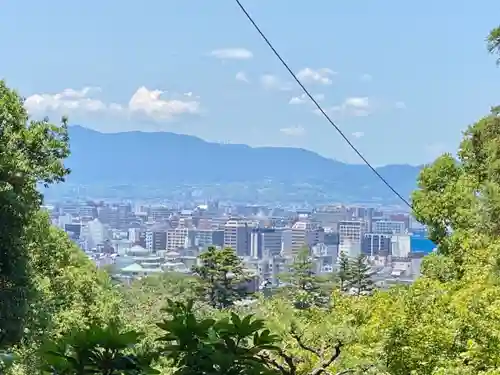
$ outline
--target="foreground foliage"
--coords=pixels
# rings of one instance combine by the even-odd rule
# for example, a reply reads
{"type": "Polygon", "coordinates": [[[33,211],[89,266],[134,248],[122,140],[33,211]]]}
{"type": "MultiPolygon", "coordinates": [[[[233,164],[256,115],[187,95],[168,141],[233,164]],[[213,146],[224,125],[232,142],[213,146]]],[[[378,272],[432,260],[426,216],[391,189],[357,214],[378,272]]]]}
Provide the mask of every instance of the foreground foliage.
{"type": "Polygon", "coordinates": [[[91,324],[107,321],[110,316],[119,316],[119,296],[106,275],[96,270],[95,265],[72,243],[64,232],[51,226],[48,215],[40,211],[42,197],[37,188],[37,184],[49,185],[63,180],[69,171],[62,164],[69,151],[66,123],[56,127],[47,121],[29,121],[21,98],[0,80],[0,223],[0,347],[0,369],[18,358],[11,370],[18,374],[35,374],[39,372],[40,359],[36,352],[41,342],[47,338],[63,336],[76,327],[87,327],[91,324]]]}
{"type": "Polygon", "coordinates": [[[159,372],[149,367],[154,356],[149,354],[143,355],[134,354],[133,350],[139,339],[140,333],[133,331],[121,332],[119,327],[113,322],[106,327],[92,326],[84,330],[75,329],[61,340],[45,343],[41,350],[42,364],[42,372],[47,374],[56,375],[89,374],[118,375],[154,374],[159,372]]]}
{"type": "Polygon", "coordinates": [[[41,183],[46,186],[62,181],[69,171],[63,166],[63,159],[69,154],[67,130],[65,121],[61,126],[55,126],[46,121],[29,121],[22,99],[2,81],[0,81],[0,302],[0,327],[1,337],[0,347],[17,343],[21,338],[29,308],[29,302],[33,295],[26,229],[33,215],[39,210],[42,200],[41,194],[37,191],[37,184],[41,183]]]}

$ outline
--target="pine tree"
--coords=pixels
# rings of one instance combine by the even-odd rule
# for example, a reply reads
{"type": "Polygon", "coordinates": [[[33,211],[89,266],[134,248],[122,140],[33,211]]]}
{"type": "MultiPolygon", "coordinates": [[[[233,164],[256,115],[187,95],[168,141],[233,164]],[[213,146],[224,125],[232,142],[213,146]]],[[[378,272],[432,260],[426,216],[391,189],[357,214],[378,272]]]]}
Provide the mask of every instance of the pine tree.
{"type": "Polygon", "coordinates": [[[354,259],[351,264],[350,268],[351,268],[350,274],[351,280],[351,286],[354,287],[358,296],[367,292],[371,292],[373,290],[374,286],[370,273],[370,268],[366,260],[366,256],[362,254],[354,259]]]}
{"type": "Polygon", "coordinates": [[[226,308],[231,306],[237,301],[244,299],[249,293],[246,286],[248,279],[244,271],[241,261],[233,249],[227,248],[219,250],[214,247],[209,247],[206,251],[199,256],[202,265],[193,267],[193,271],[200,279],[200,293],[203,299],[207,301],[213,308],[226,308]]]}
{"type": "Polygon", "coordinates": [[[319,289],[317,276],[313,270],[314,264],[310,255],[309,249],[305,248],[298,253],[293,262],[290,268],[289,274],[285,277],[290,284],[296,288],[302,291],[309,292],[317,291],[319,289]]]}
{"type": "Polygon", "coordinates": [[[352,279],[351,264],[347,255],[342,250],[339,257],[339,269],[337,275],[339,283],[339,287],[341,291],[346,291],[350,284],[352,279]]]}
{"type": "Polygon", "coordinates": [[[326,299],[322,290],[322,284],[326,281],[314,272],[314,263],[308,248],[303,248],[295,257],[288,273],[282,275],[282,280],[286,281],[289,285],[294,299],[294,303],[297,308],[304,309],[309,307],[312,305],[324,305],[326,299]]]}

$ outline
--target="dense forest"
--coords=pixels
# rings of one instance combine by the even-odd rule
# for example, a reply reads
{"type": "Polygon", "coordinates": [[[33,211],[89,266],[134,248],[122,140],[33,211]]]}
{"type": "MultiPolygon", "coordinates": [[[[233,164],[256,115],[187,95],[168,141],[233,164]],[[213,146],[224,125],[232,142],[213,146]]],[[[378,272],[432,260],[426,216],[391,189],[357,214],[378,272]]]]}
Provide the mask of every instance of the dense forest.
{"type": "MultiPolygon", "coordinates": [[[[127,374],[298,374],[487,375],[500,374],[500,111],[496,108],[466,130],[458,150],[458,160],[446,153],[421,172],[412,200],[415,217],[429,228],[431,238],[438,246],[438,252],[425,258],[421,277],[411,286],[395,287],[387,291],[373,291],[361,260],[341,259],[340,272],[332,279],[323,279],[313,274],[307,256],[299,256],[287,277],[289,286],[273,293],[256,296],[253,304],[238,303],[247,297],[243,284],[246,277],[239,260],[231,249],[207,249],[193,276],[170,274],[142,279],[126,287],[114,282],[105,271],[99,270],[69,239],[64,232],[51,226],[48,217],[41,209],[43,198],[37,189],[40,183],[49,186],[63,181],[70,172],[63,164],[70,151],[65,118],[58,127],[47,121],[30,121],[19,94],[0,82],[0,373],[20,375],[53,374],[75,375],[92,374],[112,375],[127,374]],[[354,287],[359,293],[345,294],[346,287],[354,287]]],[[[500,55],[500,31],[499,27],[491,32],[487,40],[489,52],[500,55]]]]}

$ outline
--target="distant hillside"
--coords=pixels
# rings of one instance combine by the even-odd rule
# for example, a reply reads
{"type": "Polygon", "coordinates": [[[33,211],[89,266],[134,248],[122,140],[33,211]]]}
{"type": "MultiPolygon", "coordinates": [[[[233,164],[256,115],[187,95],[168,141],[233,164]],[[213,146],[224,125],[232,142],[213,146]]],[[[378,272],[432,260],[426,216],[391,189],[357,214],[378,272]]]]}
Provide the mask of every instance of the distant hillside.
{"type": "MultiPolygon", "coordinates": [[[[137,184],[160,187],[183,184],[200,185],[246,183],[258,189],[260,183],[272,189],[275,184],[290,188],[296,185],[310,189],[316,189],[321,196],[332,194],[341,198],[370,200],[374,197],[381,201],[392,200],[392,194],[374,175],[365,165],[352,165],[325,158],[313,152],[295,148],[271,147],[252,148],[246,145],[235,145],[210,143],[196,137],[165,132],[150,133],[132,132],[104,134],[79,126],[70,126],[71,154],[67,164],[72,170],[68,183],[90,185],[97,184],[101,186],[133,185],[137,184]]],[[[379,172],[399,190],[405,197],[415,188],[416,178],[420,168],[407,165],[391,165],[379,168],[379,172]]]]}

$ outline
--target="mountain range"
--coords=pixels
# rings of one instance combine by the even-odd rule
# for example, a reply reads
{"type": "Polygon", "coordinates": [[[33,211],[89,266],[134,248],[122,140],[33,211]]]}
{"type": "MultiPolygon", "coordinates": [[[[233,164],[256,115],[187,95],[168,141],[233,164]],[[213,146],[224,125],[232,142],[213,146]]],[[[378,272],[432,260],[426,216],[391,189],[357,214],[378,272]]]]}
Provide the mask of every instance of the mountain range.
{"type": "MultiPolygon", "coordinates": [[[[342,163],[304,149],[280,147],[251,147],[247,145],[210,143],[197,137],[166,132],[141,132],[101,133],[79,125],[69,126],[71,154],[66,163],[72,171],[67,182],[73,185],[100,186],[137,185],[168,189],[174,186],[221,186],[235,184],[252,186],[254,190],[271,189],[275,186],[281,186],[280,190],[287,189],[293,194],[294,189],[307,189],[309,195],[316,190],[320,196],[327,199],[392,202],[398,201],[393,194],[374,174],[367,166],[342,163]]],[[[406,198],[415,187],[417,176],[421,167],[408,165],[387,165],[376,170],[406,198]]]]}

